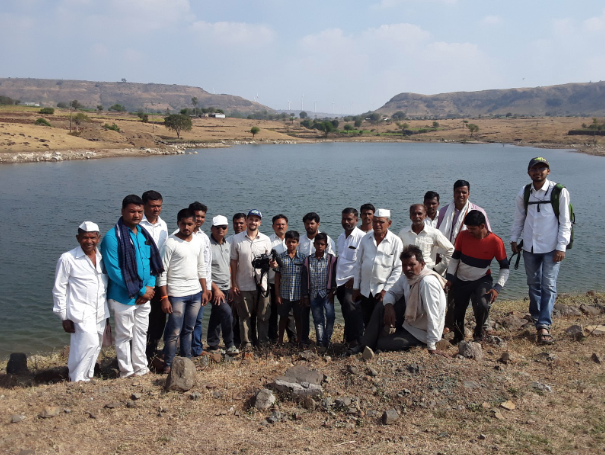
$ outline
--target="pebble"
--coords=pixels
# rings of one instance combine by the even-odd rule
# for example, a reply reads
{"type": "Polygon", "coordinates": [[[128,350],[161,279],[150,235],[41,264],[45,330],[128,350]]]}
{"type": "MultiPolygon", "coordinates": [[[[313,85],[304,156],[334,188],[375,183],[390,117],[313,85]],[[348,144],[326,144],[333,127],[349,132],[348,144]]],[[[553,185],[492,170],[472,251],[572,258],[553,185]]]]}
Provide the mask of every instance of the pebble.
{"type": "Polygon", "coordinates": [[[494,413],[494,417],[499,420],[504,420],[504,416],[498,411],[495,411],[494,413]]]}
{"type": "Polygon", "coordinates": [[[314,410],[316,406],[316,403],[314,399],[310,397],[305,397],[303,400],[303,407],[308,410],[314,410]]]}
{"type": "Polygon", "coordinates": [[[131,394],[131,399],[133,400],[137,400],[141,399],[142,395],[141,393],[135,393],[131,394]]]}
{"type": "Polygon", "coordinates": [[[395,423],[399,418],[399,416],[398,412],[394,409],[385,410],[382,416],[382,423],[385,425],[391,425],[395,423]]]}
{"type": "Polygon", "coordinates": [[[504,364],[508,364],[513,362],[515,358],[514,353],[513,355],[510,351],[506,351],[505,353],[504,351],[498,361],[504,364]]]}
{"type": "Polygon", "coordinates": [[[373,368],[369,368],[368,370],[368,374],[373,377],[377,377],[379,373],[378,372],[377,370],[373,368]]]}
{"type": "Polygon", "coordinates": [[[531,385],[533,389],[544,391],[551,393],[553,392],[553,390],[549,385],[543,384],[539,382],[532,382],[531,385]]]}
{"type": "Polygon", "coordinates": [[[571,336],[572,338],[577,339],[581,338],[584,336],[583,331],[583,329],[581,325],[572,325],[565,330],[565,333],[571,336]]]}
{"type": "Polygon", "coordinates": [[[42,413],[41,416],[43,418],[51,418],[56,416],[60,414],[61,411],[59,407],[46,407],[42,413]]]}
{"type": "Polygon", "coordinates": [[[501,403],[500,406],[501,407],[508,410],[514,410],[516,407],[514,403],[509,400],[508,401],[501,403]]]}
{"type": "Polygon", "coordinates": [[[114,409],[119,407],[120,405],[121,404],[117,402],[113,402],[105,405],[104,407],[108,409],[114,409]]]}
{"type": "Polygon", "coordinates": [[[18,423],[26,419],[26,417],[25,415],[21,415],[17,414],[11,416],[11,423],[18,423]]]}
{"type": "Polygon", "coordinates": [[[346,369],[349,374],[351,374],[355,375],[359,374],[359,370],[357,367],[350,365],[348,365],[346,369]]]}
{"type": "Polygon", "coordinates": [[[136,401],[128,400],[126,404],[127,408],[133,408],[137,407],[137,406],[135,402],[136,401]]]}
{"type": "Polygon", "coordinates": [[[420,372],[421,370],[421,369],[420,365],[416,364],[411,364],[407,366],[407,370],[409,373],[416,374],[420,372]]]}
{"type": "Polygon", "coordinates": [[[485,434],[480,434],[478,438],[478,439],[483,440],[485,440],[487,438],[485,434]]]}
{"type": "Polygon", "coordinates": [[[602,364],[603,362],[603,357],[596,353],[593,353],[591,357],[592,360],[598,364],[602,364]]]}
{"type": "Polygon", "coordinates": [[[374,352],[370,347],[366,346],[362,354],[362,358],[367,361],[370,360],[371,360],[375,357],[375,353],[374,352]]]}
{"type": "Polygon", "coordinates": [[[203,395],[199,392],[193,392],[189,395],[191,400],[197,400],[201,398],[202,396],[203,395]]]}
{"type": "Polygon", "coordinates": [[[255,401],[255,408],[259,410],[265,410],[271,407],[275,403],[276,399],[275,395],[268,389],[263,389],[257,393],[255,401]]]}

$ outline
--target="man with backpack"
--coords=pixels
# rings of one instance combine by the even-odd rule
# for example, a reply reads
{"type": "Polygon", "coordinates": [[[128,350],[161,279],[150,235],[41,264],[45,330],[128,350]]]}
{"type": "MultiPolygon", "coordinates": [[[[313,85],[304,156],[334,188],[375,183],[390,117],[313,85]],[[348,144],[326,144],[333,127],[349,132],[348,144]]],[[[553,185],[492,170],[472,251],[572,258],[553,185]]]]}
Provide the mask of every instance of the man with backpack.
{"type": "Polygon", "coordinates": [[[541,344],[552,344],[554,340],[550,332],[552,321],[551,317],[556,297],[556,281],[561,261],[565,258],[566,249],[570,248],[573,240],[572,229],[573,212],[571,208],[569,192],[564,186],[549,180],[550,168],[548,161],[542,157],[536,157],[531,160],[528,167],[528,174],[533,183],[524,186],[517,195],[515,217],[511,232],[511,248],[513,253],[523,253],[529,291],[530,305],[529,309],[537,330],[537,341],[541,344]]]}

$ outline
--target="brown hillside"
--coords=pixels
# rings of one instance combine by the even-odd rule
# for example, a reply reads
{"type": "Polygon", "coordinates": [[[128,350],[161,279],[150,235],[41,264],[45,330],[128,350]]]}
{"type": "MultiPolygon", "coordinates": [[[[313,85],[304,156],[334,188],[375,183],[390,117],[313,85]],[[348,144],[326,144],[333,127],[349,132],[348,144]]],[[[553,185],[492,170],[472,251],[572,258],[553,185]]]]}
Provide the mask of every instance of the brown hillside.
{"type": "Polygon", "coordinates": [[[547,115],[556,116],[605,116],[605,81],[591,83],[574,83],[545,87],[493,90],[489,90],[474,92],[457,92],[432,95],[424,95],[412,93],[402,93],[394,97],[376,112],[389,115],[401,110],[411,117],[423,116],[449,117],[470,117],[511,114],[531,116],[543,116],[547,115]]]}
{"type": "Polygon", "coordinates": [[[199,101],[199,107],[213,107],[222,109],[228,112],[239,111],[243,113],[247,113],[272,109],[258,103],[249,101],[237,96],[221,94],[217,95],[211,94],[198,87],[178,85],[132,83],[128,82],[105,82],[19,78],[0,78],[0,94],[24,102],[31,102],[38,103],[42,106],[49,106],[53,107],[60,102],[68,103],[73,100],[77,100],[86,107],[93,108],[100,104],[106,109],[115,104],[121,104],[131,111],[139,109],[144,109],[153,111],[178,110],[187,107],[192,108],[191,99],[196,96],[199,101]]]}

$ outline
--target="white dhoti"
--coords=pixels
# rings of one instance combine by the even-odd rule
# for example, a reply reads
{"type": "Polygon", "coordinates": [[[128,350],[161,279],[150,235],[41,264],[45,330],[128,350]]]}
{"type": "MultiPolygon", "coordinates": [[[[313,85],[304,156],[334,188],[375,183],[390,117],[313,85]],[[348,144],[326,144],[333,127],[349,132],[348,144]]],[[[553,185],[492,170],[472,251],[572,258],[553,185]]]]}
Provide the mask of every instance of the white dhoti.
{"type": "Polygon", "coordinates": [[[75,333],[70,335],[70,350],[68,360],[69,377],[71,382],[88,381],[93,378],[95,365],[102,346],[102,341],[106,323],[105,319],[97,323],[95,319],[88,321],[74,323],[75,333]]]}
{"type": "Polygon", "coordinates": [[[150,302],[139,305],[126,305],[110,299],[108,302],[114,311],[115,325],[115,342],[117,358],[120,372],[120,377],[127,377],[134,374],[138,376],[143,375],[149,372],[147,364],[146,349],[147,333],[149,322],[149,315],[151,308],[150,302]]]}

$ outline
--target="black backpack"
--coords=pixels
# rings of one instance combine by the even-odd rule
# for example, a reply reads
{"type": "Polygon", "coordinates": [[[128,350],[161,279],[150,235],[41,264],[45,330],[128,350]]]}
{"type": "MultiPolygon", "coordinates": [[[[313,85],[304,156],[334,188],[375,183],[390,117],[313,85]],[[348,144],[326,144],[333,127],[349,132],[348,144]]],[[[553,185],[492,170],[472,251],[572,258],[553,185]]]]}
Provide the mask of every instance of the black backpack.
{"type": "MultiPolygon", "coordinates": [[[[557,184],[552,188],[550,201],[541,201],[529,202],[530,193],[532,184],[527,184],[524,189],[524,203],[525,211],[527,212],[528,205],[538,205],[538,211],[539,209],[539,204],[543,204],[550,203],[552,206],[556,217],[559,218],[559,205],[561,190],[566,187],[562,184],[557,184]]],[[[572,205],[570,202],[569,207],[571,226],[571,233],[570,240],[566,248],[568,250],[572,248],[574,239],[574,232],[575,216],[572,205]]]]}

